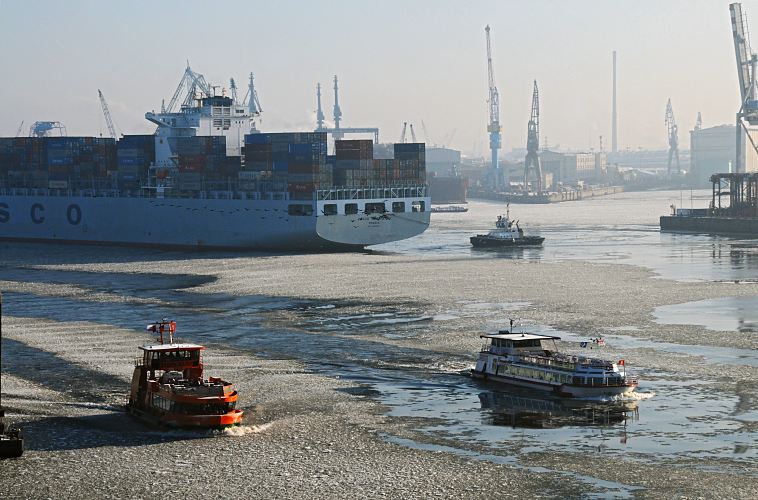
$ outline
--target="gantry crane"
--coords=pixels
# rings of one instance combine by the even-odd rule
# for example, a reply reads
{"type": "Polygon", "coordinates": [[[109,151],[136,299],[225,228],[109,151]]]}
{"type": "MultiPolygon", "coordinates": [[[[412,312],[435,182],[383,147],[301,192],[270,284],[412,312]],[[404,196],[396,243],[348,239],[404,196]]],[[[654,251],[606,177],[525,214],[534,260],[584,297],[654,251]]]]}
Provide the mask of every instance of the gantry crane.
{"type": "Polygon", "coordinates": [[[324,129],[325,116],[322,109],[321,98],[321,88],[320,83],[317,83],[317,109],[316,113],[317,125],[317,131],[320,131],[324,129]]]}
{"type": "Polygon", "coordinates": [[[24,120],[22,120],[22,121],[16,132],[15,137],[19,137],[22,132],[23,127],[24,123],[24,120]]]}
{"type": "Polygon", "coordinates": [[[407,122],[405,122],[404,121],[399,143],[404,143],[406,142],[407,122]]]}
{"type": "Polygon", "coordinates": [[[336,139],[341,139],[344,135],[340,130],[340,124],[342,113],[339,105],[338,94],[338,79],[336,75],[334,77],[334,102],[333,111],[334,127],[336,131],[332,136],[336,139]]]}
{"type": "Polygon", "coordinates": [[[669,147],[668,155],[667,172],[669,175],[671,172],[672,160],[675,156],[677,172],[681,173],[679,158],[678,141],[678,127],[676,124],[670,97],[667,103],[665,118],[665,123],[667,128],[667,132],[669,147]]]}
{"type": "Polygon", "coordinates": [[[67,131],[65,125],[58,121],[37,121],[32,124],[29,131],[29,137],[46,137],[51,136],[53,130],[57,130],[60,136],[67,136],[67,131]]]}
{"type": "Polygon", "coordinates": [[[118,138],[111,115],[105,99],[103,94],[99,88],[98,93],[101,106],[108,130],[111,138],[116,139],[118,138]]]}
{"type": "Polygon", "coordinates": [[[411,138],[413,143],[417,143],[418,142],[416,136],[413,126],[412,122],[409,126],[411,135],[411,138]]]}
{"type": "MultiPolygon", "coordinates": [[[[488,72],[488,76],[489,96],[488,100],[489,108],[489,121],[487,129],[490,135],[491,163],[492,172],[494,179],[493,186],[496,192],[501,186],[501,179],[502,175],[498,160],[498,151],[501,147],[501,126],[499,122],[499,95],[495,83],[491,49],[490,30],[489,24],[485,27],[486,37],[488,72]]],[[[507,186],[507,182],[503,183],[507,186]]]]}
{"type": "Polygon", "coordinates": [[[263,112],[254,83],[254,76],[252,71],[249,76],[248,90],[243,101],[242,105],[248,107],[248,113],[250,117],[251,132],[257,132],[255,121],[263,112]]]}
{"type": "Polygon", "coordinates": [[[738,73],[738,81],[740,89],[741,102],[740,107],[736,115],[736,151],[735,172],[744,172],[742,145],[742,138],[743,130],[756,152],[758,149],[744,121],[746,121],[751,125],[758,125],[758,92],[756,88],[756,77],[755,73],[758,56],[752,52],[750,45],[746,17],[742,12],[741,3],[734,3],[729,6],[730,10],[734,44],[738,73]]]}
{"type": "Polygon", "coordinates": [[[379,129],[375,127],[341,127],[340,123],[342,116],[342,112],[340,107],[338,94],[339,90],[337,77],[335,74],[334,79],[334,105],[333,110],[334,128],[329,128],[324,126],[324,117],[321,105],[321,101],[320,84],[317,84],[317,113],[316,111],[317,126],[316,131],[331,134],[334,140],[342,140],[346,134],[373,134],[375,144],[379,144],[379,129]]]}
{"type": "Polygon", "coordinates": [[[167,107],[162,105],[161,113],[171,113],[176,105],[183,89],[187,87],[187,94],[181,106],[182,108],[191,107],[193,102],[197,97],[198,90],[203,96],[212,98],[213,94],[203,75],[195,72],[191,69],[188,62],[184,73],[167,107]]]}
{"type": "Polygon", "coordinates": [[[524,191],[529,192],[529,181],[530,173],[534,171],[535,179],[535,192],[539,195],[542,191],[542,172],[540,160],[538,155],[539,145],[539,96],[537,83],[535,79],[533,90],[533,95],[531,111],[531,117],[528,123],[527,144],[527,153],[525,158],[524,173],[524,191]]]}
{"type": "Polygon", "coordinates": [[[230,78],[230,96],[233,102],[233,104],[237,104],[237,98],[238,100],[237,91],[237,87],[234,78],[230,78]]]}

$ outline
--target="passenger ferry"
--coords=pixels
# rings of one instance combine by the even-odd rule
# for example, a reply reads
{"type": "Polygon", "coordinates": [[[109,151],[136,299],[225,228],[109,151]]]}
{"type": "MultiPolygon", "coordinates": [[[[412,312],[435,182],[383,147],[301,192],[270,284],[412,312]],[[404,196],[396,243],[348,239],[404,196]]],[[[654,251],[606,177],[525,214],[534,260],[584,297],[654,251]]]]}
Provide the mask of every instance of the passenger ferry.
{"type": "Polygon", "coordinates": [[[512,333],[508,331],[502,331],[497,334],[480,335],[484,340],[484,344],[479,354],[476,365],[471,371],[471,377],[553,392],[558,395],[570,397],[612,396],[633,392],[638,386],[638,380],[627,376],[624,359],[617,363],[602,359],[558,353],[554,343],[561,337],[524,333],[512,333]],[[553,340],[554,351],[543,348],[542,342],[553,340]]]}
{"type": "Polygon", "coordinates": [[[216,377],[203,378],[202,350],[204,346],[194,344],[174,343],[173,335],[176,330],[176,322],[164,320],[148,326],[148,330],[159,333],[158,344],[141,346],[144,355],[135,362],[129,402],[127,408],[130,413],[146,421],[178,427],[203,428],[221,428],[241,423],[243,411],[235,408],[238,395],[232,384],[216,377]],[[164,343],[164,334],[168,334],[168,343],[164,343]]]}

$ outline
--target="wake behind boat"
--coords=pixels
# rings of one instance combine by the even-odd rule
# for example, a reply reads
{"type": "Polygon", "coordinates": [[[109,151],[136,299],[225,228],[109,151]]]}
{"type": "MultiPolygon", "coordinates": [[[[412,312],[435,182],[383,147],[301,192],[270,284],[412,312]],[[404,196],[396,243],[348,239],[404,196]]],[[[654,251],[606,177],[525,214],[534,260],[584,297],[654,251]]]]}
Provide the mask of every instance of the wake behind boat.
{"type": "Polygon", "coordinates": [[[607,360],[566,354],[544,348],[541,342],[552,340],[554,344],[560,337],[523,333],[511,333],[506,330],[496,334],[480,335],[485,340],[477,360],[476,367],[471,370],[471,377],[553,392],[558,395],[572,397],[611,396],[632,392],[638,387],[638,379],[627,376],[624,359],[616,363],[607,360]]]}
{"type": "Polygon", "coordinates": [[[496,224],[496,228],[485,235],[479,234],[470,238],[471,244],[476,248],[492,248],[542,245],[545,237],[531,235],[527,236],[519,225],[519,220],[513,221],[510,218],[508,209],[505,215],[499,215],[496,224]]]}

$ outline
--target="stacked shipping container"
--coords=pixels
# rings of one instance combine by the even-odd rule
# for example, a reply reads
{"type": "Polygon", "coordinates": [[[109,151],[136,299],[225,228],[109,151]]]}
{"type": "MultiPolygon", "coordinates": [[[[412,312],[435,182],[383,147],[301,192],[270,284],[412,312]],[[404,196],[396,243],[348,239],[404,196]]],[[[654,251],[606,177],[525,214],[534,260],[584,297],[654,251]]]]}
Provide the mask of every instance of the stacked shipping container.
{"type": "Polygon", "coordinates": [[[245,166],[239,175],[240,179],[270,182],[273,190],[289,191],[293,199],[311,199],[313,192],[323,186],[332,186],[331,169],[326,165],[327,139],[326,133],[258,133],[245,135],[245,166]]]}
{"type": "MultiPolygon", "coordinates": [[[[425,184],[425,144],[397,144],[393,145],[394,159],[374,159],[374,146],[371,140],[335,140],[335,155],[327,157],[327,133],[311,133],[258,133],[245,136],[244,165],[239,157],[227,157],[225,136],[200,136],[172,138],[172,148],[177,154],[177,172],[165,172],[177,181],[176,188],[183,191],[195,191],[203,189],[231,189],[288,192],[293,199],[311,199],[315,190],[332,187],[356,188],[381,186],[425,184]]],[[[146,184],[150,167],[155,161],[155,135],[128,135],[119,140],[83,137],[0,138],[0,185],[41,188],[87,188],[96,186],[131,190],[146,184]]]]}
{"type": "Polygon", "coordinates": [[[425,164],[425,143],[400,143],[394,145],[394,158],[396,162],[397,176],[404,181],[407,180],[418,185],[426,183],[425,164]]]}
{"type": "Polygon", "coordinates": [[[155,161],[155,135],[126,135],[119,140],[117,146],[117,169],[119,186],[126,189],[138,187],[140,183],[144,182],[147,178],[150,165],[155,161]]]}
{"type": "Polygon", "coordinates": [[[87,137],[21,137],[17,138],[0,138],[0,178],[6,178],[8,185],[38,188],[67,188],[71,180],[88,180],[106,176],[109,170],[115,169],[116,157],[116,144],[114,139],[87,137]]]}

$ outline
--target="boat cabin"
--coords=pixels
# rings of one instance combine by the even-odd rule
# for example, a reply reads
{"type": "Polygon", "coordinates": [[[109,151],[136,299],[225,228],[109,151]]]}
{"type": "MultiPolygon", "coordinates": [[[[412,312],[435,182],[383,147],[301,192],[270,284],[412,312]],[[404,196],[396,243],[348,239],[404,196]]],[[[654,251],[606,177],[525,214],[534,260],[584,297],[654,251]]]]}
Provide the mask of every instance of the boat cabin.
{"type": "Polygon", "coordinates": [[[485,339],[481,352],[488,352],[497,355],[504,355],[534,353],[537,352],[542,353],[546,352],[541,342],[544,340],[559,340],[560,337],[535,334],[521,333],[511,333],[507,331],[502,331],[497,334],[482,335],[479,337],[485,339]]]}
{"type": "Polygon", "coordinates": [[[202,357],[201,352],[205,346],[194,344],[161,344],[157,345],[148,345],[140,347],[143,352],[142,364],[152,371],[156,370],[171,371],[181,371],[194,368],[202,367],[202,357]]]}

